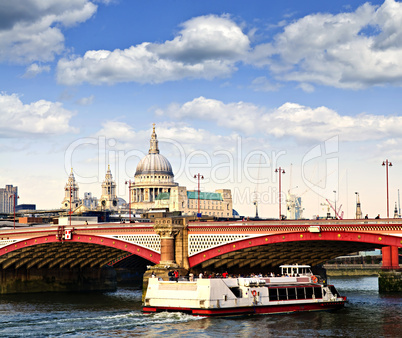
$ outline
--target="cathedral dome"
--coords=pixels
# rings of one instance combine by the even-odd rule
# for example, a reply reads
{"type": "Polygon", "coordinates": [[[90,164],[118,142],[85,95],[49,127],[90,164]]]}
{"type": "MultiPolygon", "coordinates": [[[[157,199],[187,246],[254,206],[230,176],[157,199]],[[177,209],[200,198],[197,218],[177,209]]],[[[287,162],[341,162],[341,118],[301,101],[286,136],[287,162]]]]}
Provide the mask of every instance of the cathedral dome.
{"type": "Polygon", "coordinates": [[[159,153],[157,136],[155,130],[155,124],[153,130],[150,141],[150,147],[149,152],[138,164],[136,169],[135,176],[146,175],[163,175],[173,177],[173,172],[172,167],[170,163],[164,156],[159,153]]]}
{"type": "Polygon", "coordinates": [[[163,155],[156,153],[150,153],[143,158],[138,164],[136,169],[135,176],[139,175],[150,174],[155,175],[159,174],[173,176],[172,168],[170,163],[163,155]]]}

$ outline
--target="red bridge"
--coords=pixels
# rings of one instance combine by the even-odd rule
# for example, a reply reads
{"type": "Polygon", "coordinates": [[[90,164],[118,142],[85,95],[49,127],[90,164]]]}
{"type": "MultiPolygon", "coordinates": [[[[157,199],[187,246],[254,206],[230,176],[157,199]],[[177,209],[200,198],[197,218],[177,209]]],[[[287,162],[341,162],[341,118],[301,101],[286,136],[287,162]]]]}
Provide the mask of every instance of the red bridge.
{"type": "Polygon", "coordinates": [[[147,225],[137,224],[104,224],[67,227],[56,226],[44,227],[29,227],[21,229],[0,231],[0,262],[2,270],[34,269],[87,268],[99,268],[106,265],[117,266],[126,266],[141,269],[148,265],[160,264],[171,265],[177,263],[181,268],[198,270],[202,269],[229,270],[250,269],[254,271],[263,271],[280,264],[293,263],[309,264],[313,266],[341,255],[380,248],[383,255],[383,269],[399,269],[398,248],[402,248],[402,222],[398,219],[368,220],[281,221],[225,222],[187,222],[185,218],[178,218],[155,219],[155,223],[147,225]]]}

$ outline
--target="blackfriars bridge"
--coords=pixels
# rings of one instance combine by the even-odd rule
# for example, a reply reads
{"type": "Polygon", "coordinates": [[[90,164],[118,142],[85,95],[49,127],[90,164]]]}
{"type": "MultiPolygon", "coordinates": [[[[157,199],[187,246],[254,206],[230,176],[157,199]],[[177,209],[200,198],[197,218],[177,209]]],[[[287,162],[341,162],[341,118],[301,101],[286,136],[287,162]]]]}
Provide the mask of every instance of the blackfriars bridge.
{"type": "MultiPolygon", "coordinates": [[[[129,268],[143,272],[151,266],[180,268],[184,271],[227,271],[236,273],[243,271],[266,272],[281,264],[309,264],[314,266],[339,256],[354,252],[381,249],[383,257],[383,269],[399,270],[399,256],[398,249],[402,247],[402,220],[398,219],[362,220],[250,221],[213,222],[190,221],[184,217],[156,218],[154,223],[101,224],[76,226],[64,226],[30,227],[0,231],[0,263],[2,274],[2,292],[7,292],[11,282],[18,282],[41,278],[46,280],[48,271],[52,277],[50,281],[59,278],[55,271],[83,271],[87,269],[100,269],[106,266],[129,268]]],[[[95,274],[93,278],[100,277],[95,274]]]]}

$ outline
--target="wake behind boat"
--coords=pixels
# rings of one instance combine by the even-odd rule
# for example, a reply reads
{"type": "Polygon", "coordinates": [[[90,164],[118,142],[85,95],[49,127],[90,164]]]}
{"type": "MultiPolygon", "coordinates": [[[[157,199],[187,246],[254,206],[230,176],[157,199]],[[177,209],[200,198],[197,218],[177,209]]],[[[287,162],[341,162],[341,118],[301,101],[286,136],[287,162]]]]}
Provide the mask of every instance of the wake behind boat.
{"type": "Polygon", "coordinates": [[[212,316],[246,315],[287,313],[305,311],[335,310],[343,307],[346,301],[346,297],[341,297],[334,286],[320,282],[319,277],[312,274],[308,265],[280,265],[282,277],[248,278],[214,278],[206,279],[200,278],[195,281],[162,281],[155,277],[149,278],[143,309],[144,313],[150,313],[164,311],[182,312],[194,315],[212,316]]]}

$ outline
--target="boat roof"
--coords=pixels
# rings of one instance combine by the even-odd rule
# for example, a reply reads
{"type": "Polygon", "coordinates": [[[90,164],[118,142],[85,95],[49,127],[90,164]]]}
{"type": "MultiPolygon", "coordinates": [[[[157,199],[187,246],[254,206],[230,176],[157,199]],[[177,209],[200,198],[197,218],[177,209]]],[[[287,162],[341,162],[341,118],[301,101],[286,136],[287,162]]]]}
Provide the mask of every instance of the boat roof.
{"type": "Polygon", "coordinates": [[[309,268],[312,266],[308,265],[299,265],[295,264],[297,265],[280,265],[280,268],[285,267],[293,267],[298,268],[296,267],[301,268],[309,268]]]}

